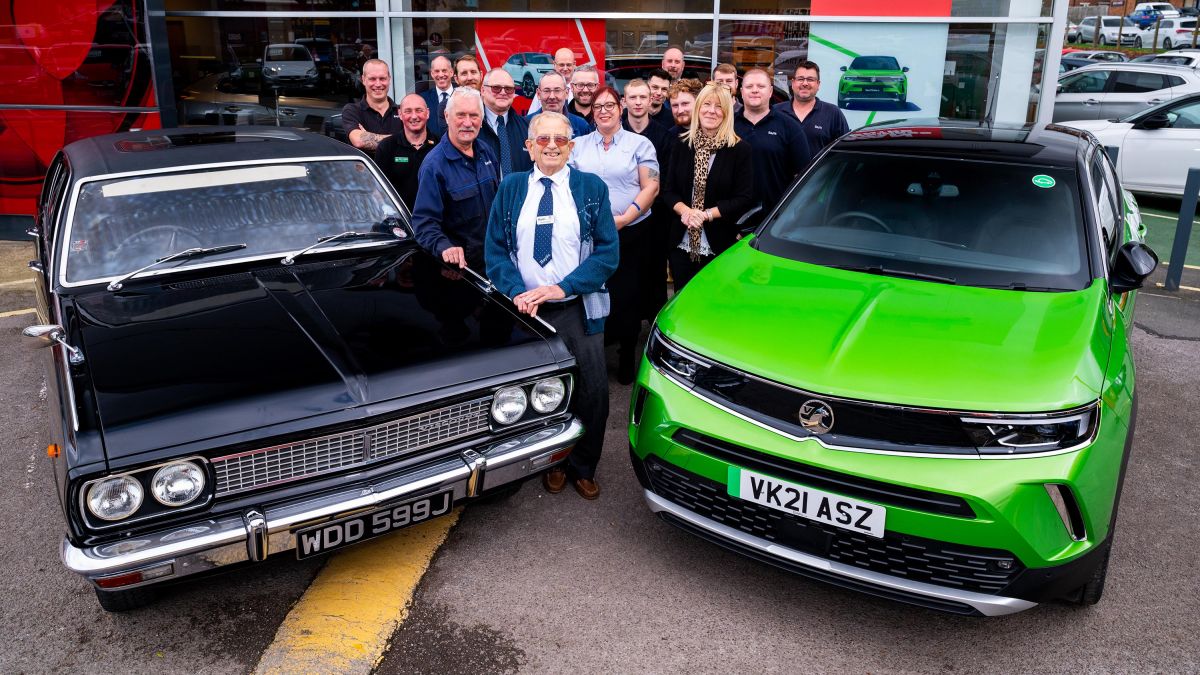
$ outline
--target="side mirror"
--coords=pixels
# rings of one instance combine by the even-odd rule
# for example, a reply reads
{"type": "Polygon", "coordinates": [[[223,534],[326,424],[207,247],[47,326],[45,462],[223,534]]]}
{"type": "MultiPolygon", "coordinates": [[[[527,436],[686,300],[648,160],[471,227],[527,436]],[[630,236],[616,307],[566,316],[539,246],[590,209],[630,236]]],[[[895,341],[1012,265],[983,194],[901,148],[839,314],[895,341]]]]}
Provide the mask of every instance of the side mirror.
{"type": "Polygon", "coordinates": [[[30,326],[22,330],[23,336],[44,340],[44,346],[54,343],[61,344],[68,353],[68,362],[75,365],[84,363],[84,357],[81,351],[67,342],[65,336],[65,331],[61,326],[52,324],[30,326]]]}
{"type": "Polygon", "coordinates": [[[909,68],[907,67],[902,67],[901,71],[906,73],[909,72],[909,68]]]}
{"type": "Polygon", "coordinates": [[[846,66],[842,66],[841,68],[840,66],[840,71],[844,72],[847,71],[847,67],[846,66]]]}
{"type": "Polygon", "coordinates": [[[761,222],[762,216],[766,215],[762,204],[758,204],[746,212],[737,220],[736,225],[741,235],[745,235],[751,233],[756,230],[761,222]]]}
{"type": "Polygon", "coordinates": [[[1146,279],[1156,268],[1159,262],[1158,257],[1150,247],[1141,242],[1132,241],[1124,244],[1117,250],[1110,272],[1110,289],[1115,294],[1122,294],[1140,288],[1146,279]]]}
{"type": "Polygon", "coordinates": [[[1141,120],[1138,124],[1138,128],[1153,130],[1165,128],[1170,125],[1170,121],[1167,115],[1163,113],[1156,113],[1141,120]]]}

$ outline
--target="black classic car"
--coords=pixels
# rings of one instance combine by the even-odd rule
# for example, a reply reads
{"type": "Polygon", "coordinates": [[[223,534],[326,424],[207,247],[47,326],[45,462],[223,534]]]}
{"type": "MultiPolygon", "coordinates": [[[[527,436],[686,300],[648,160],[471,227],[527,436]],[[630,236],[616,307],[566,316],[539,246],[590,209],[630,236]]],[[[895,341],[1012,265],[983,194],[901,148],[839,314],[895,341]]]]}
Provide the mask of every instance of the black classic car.
{"type": "Polygon", "coordinates": [[[116,612],[146,603],[162,583],[276,554],[313,556],[445,514],[464,500],[506,493],[564,459],[583,428],[568,411],[575,360],[548,324],[517,313],[512,303],[473,271],[454,271],[415,244],[404,206],[370,160],[350,146],[313,134],[265,126],[137,132],[91,138],[68,145],[51,163],[36,220],[39,323],[24,332],[47,346],[51,458],[66,529],[60,552],[66,566],[91,581],[103,608],[116,612]]]}

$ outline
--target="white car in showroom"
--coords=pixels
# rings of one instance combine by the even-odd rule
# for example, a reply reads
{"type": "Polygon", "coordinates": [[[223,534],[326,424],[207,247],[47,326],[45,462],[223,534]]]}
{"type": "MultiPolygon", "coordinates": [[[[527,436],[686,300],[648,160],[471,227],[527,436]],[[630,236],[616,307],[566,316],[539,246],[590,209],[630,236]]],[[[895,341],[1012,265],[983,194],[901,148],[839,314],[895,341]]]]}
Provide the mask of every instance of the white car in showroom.
{"type": "Polygon", "coordinates": [[[1064,125],[1091,132],[1103,146],[1117,149],[1116,168],[1122,185],[1131,191],[1164,195],[1182,195],[1189,168],[1200,166],[1200,92],[1178,98],[1118,120],[1079,120],[1060,122],[1064,125]]]}

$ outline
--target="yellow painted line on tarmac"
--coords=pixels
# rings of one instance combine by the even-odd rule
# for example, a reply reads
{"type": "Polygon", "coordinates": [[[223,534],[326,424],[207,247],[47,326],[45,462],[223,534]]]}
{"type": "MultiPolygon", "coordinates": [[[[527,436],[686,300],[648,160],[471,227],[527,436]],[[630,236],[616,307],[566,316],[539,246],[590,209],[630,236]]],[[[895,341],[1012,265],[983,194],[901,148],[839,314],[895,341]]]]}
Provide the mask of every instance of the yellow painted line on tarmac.
{"type": "Polygon", "coordinates": [[[263,654],[254,672],[258,675],[317,673],[369,674],[380,662],[392,634],[407,616],[409,603],[432,558],[458,519],[459,509],[448,515],[350,548],[330,559],[280,626],[273,642],[263,654]]]}
{"type": "MultiPolygon", "coordinates": [[[[1180,285],[1179,288],[1180,290],[1184,290],[1196,292],[1200,292],[1200,288],[1184,285],[1180,285]]],[[[1163,288],[1165,287],[1163,283],[1160,282],[1155,284],[1157,288],[1163,288]]]]}
{"type": "Polygon", "coordinates": [[[27,308],[25,309],[15,310],[3,312],[0,312],[0,318],[5,318],[24,315],[37,313],[35,308],[27,308]]]}
{"type": "Polygon", "coordinates": [[[31,285],[36,280],[32,278],[13,281],[0,282],[0,288],[20,286],[21,285],[31,285]]]}

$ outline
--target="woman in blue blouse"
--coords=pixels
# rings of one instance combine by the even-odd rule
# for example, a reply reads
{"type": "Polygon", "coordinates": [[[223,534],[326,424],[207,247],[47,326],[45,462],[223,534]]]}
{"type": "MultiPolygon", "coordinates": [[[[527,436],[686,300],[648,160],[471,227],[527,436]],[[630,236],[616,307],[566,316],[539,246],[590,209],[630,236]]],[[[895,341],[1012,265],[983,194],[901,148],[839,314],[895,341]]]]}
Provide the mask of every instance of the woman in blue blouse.
{"type": "Polygon", "coordinates": [[[646,220],[659,190],[659,165],[654,147],[647,137],[622,129],[622,111],[619,94],[613,88],[603,87],[596,92],[592,109],[597,131],[577,139],[570,160],[571,168],[598,175],[609,188],[611,205],[620,243],[620,263],[608,283],[612,307],[606,326],[606,342],[618,342],[619,362],[617,372],[620,384],[630,384],[634,378],[636,340],[641,327],[637,282],[645,247],[649,244],[646,220]]]}

